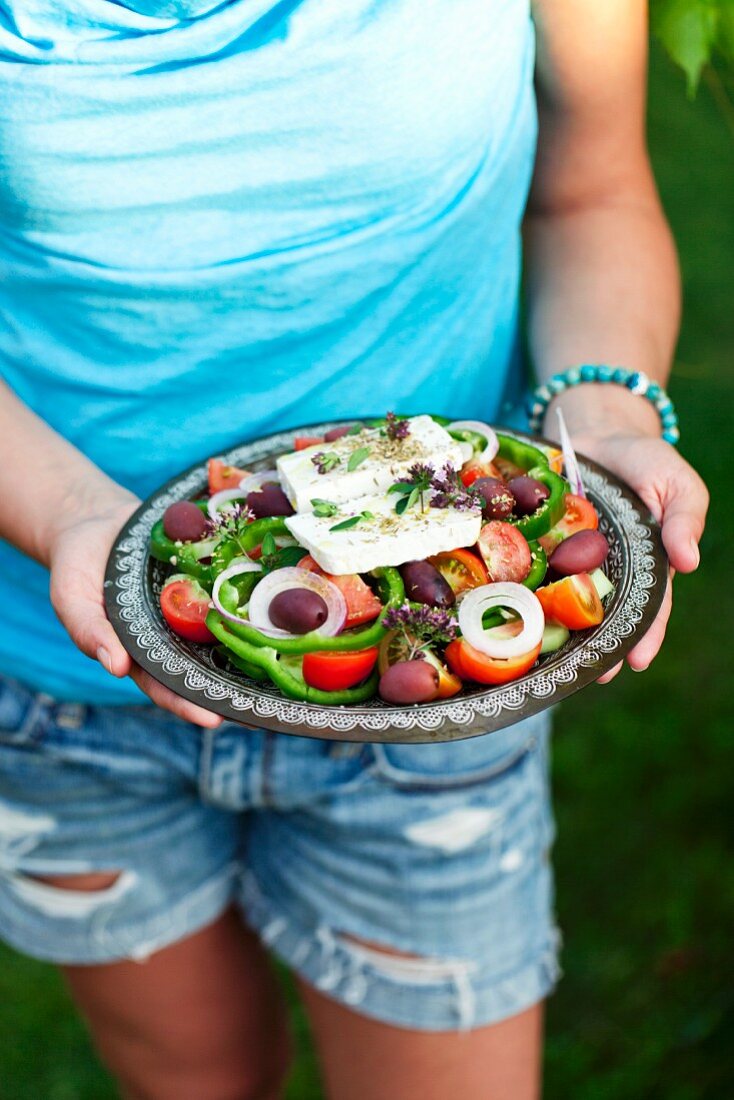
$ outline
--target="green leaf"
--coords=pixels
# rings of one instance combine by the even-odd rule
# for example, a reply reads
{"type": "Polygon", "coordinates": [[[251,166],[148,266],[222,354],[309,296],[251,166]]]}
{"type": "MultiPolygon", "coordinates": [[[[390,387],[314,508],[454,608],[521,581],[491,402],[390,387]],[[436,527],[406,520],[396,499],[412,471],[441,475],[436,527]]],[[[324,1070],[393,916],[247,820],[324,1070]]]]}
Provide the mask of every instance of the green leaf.
{"type": "Polygon", "coordinates": [[[396,514],[401,515],[404,513],[408,505],[409,497],[407,496],[402,496],[397,502],[395,508],[396,514]]]}
{"type": "Polygon", "coordinates": [[[277,554],[278,563],[278,567],[284,567],[295,566],[307,554],[307,550],[300,546],[288,546],[280,549],[277,554]]]}
{"type": "Polygon", "coordinates": [[[363,517],[359,514],[330,527],[328,531],[333,532],[349,529],[360,523],[363,517]]]}
{"type": "Polygon", "coordinates": [[[364,446],[359,448],[352,453],[348,461],[347,468],[349,472],[353,472],[369,456],[371,449],[369,446],[364,446]]]}
{"type": "Polygon", "coordinates": [[[651,23],[654,34],[658,37],[671,57],[686,73],[689,97],[695,94],[703,67],[709,62],[713,47],[716,42],[720,12],[715,0],[651,0],[651,23]]]}
{"type": "Polygon", "coordinates": [[[394,493],[398,492],[402,494],[410,493],[414,487],[412,482],[401,481],[395,483],[388,489],[388,493],[394,493]]]}
{"type": "Polygon", "coordinates": [[[728,0],[728,2],[722,3],[719,10],[718,29],[716,44],[719,50],[728,61],[734,62],[734,0],[728,0]]]}
{"type": "Polygon", "coordinates": [[[315,516],[322,518],[327,518],[338,514],[339,509],[337,505],[329,501],[319,498],[312,498],[311,502],[315,516]]]}
{"type": "Polygon", "coordinates": [[[276,553],[277,547],[274,536],[271,532],[267,532],[262,540],[261,549],[261,556],[265,557],[276,553]]]}
{"type": "Polygon", "coordinates": [[[406,509],[412,508],[417,502],[421,494],[419,487],[414,487],[408,497],[407,502],[406,509]]]}

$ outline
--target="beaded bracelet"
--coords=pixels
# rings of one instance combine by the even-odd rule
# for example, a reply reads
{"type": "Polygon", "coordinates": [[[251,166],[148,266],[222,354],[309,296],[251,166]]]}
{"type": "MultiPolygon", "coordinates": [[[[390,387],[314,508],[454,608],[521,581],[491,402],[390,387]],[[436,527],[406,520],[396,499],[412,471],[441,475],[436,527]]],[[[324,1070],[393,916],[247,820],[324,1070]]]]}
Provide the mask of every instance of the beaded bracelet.
{"type": "Polygon", "coordinates": [[[673,404],[665,390],[641,371],[633,371],[602,365],[585,364],[554,375],[530,394],[527,409],[531,431],[540,433],[545,412],[553,398],[565,390],[582,383],[611,383],[625,386],[631,393],[646,398],[655,406],[661,419],[663,439],[673,445],[678,443],[680,436],[677,415],[673,404]]]}

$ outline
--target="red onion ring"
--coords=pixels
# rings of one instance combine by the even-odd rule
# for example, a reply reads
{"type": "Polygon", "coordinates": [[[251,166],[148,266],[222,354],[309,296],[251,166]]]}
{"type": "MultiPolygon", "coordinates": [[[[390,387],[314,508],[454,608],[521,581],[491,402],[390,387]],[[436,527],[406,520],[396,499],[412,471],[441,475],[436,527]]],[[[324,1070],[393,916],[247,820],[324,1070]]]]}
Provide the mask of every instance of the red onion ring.
{"type": "Polygon", "coordinates": [[[228,502],[243,499],[246,495],[240,487],[233,489],[226,489],[219,491],[211,496],[207,505],[208,514],[212,520],[216,520],[220,513],[222,505],[228,502]]]}
{"type": "Polygon", "coordinates": [[[481,462],[491,462],[497,454],[499,449],[499,442],[493,429],[487,423],[476,420],[458,420],[451,423],[447,426],[447,431],[458,430],[465,430],[474,432],[483,436],[486,440],[486,444],[484,449],[478,457],[481,462]]]}
{"type": "Polygon", "coordinates": [[[260,491],[266,482],[273,482],[280,485],[279,475],[277,469],[269,469],[250,474],[241,480],[239,487],[244,496],[253,491],[260,491]]]}
{"type": "Polygon", "coordinates": [[[482,653],[494,659],[510,659],[528,653],[541,643],[545,624],[543,609],[536,595],[523,585],[511,582],[497,582],[478,587],[466,593],[459,604],[458,621],[463,636],[469,644],[482,653]],[[483,616],[487,611],[504,606],[516,612],[522,618],[522,629],[512,637],[501,636],[510,632],[498,628],[496,633],[483,627],[482,622],[483,616]]]}
{"type": "Polygon", "coordinates": [[[332,582],[320,575],[298,567],[283,567],[268,574],[260,581],[253,592],[248,606],[249,620],[251,624],[263,633],[277,638],[295,638],[299,636],[276,627],[269,618],[269,606],[276,595],[287,590],[299,588],[307,588],[321,596],[327,605],[328,613],[326,621],[319,628],[318,633],[326,637],[336,636],[344,626],[347,616],[347,608],[343,594],[332,582]]]}

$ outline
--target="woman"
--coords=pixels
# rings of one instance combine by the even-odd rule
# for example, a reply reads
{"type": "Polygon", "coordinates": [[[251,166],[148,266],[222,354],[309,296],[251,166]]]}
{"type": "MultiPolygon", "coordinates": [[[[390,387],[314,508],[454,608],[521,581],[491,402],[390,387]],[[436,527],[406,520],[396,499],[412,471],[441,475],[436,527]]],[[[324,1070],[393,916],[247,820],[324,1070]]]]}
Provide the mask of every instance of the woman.
{"type": "MultiPolygon", "coordinates": [[[[102,1055],[128,1098],[228,1100],[277,1097],[288,1065],[287,1027],[264,949],[267,945],[297,974],[331,1097],[355,1100],[406,1096],[529,1099],[538,1095],[543,1002],[556,974],[550,874],[545,720],[451,746],[394,747],[387,753],[244,730],[177,698],[132,664],[103,615],[102,578],[108,547],[138,499],[185,465],[270,429],[391,408],[507,420],[522,394],[518,312],[521,220],[525,211],[528,337],[539,377],[585,361],[621,364],[665,381],[677,332],[679,287],[674,251],[653,184],[644,141],[646,4],[634,0],[508,0],[230,0],[132,0],[126,6],[91,0],[67,8],[47,0],[4,0],[0,48],[2,180],[0,494],[2,636],[0,640],[0,931],[15,948],[60,963],[102,1055]]],[[[549,434],[561,405],[576,445],[634,486],[658,517],[674,571],[695,570],[707,496],[700,479],[665,441],[654,406],[618,385],[585,384],[556,397],[546,419],[549,434]]],[[[661,647],[671,593],[658,619],[627,660],[644,670],[661,647]]]]}

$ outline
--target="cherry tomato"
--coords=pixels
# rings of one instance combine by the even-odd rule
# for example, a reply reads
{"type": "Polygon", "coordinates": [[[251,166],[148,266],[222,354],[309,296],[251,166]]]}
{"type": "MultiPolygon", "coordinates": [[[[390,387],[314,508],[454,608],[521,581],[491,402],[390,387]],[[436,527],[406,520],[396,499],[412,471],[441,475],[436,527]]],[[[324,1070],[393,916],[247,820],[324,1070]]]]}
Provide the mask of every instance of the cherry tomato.
{"type": "Polygon", "coordinates": [[[572,534],[582,530],[597,530],[599,521],[598,515],[593,505],[589,500],[573,494],[567,494],[565,500],[565,512],[560,521],[545,535],[538,540],[549,556],[557,545],[572,534]]]}
{"type": "Polygon", "coordinates": [[[343,593],[347,606],[347,614],[346,627],[358,626],[373,620],[380,614],[383,605],[363,579],[357,574],[333,575],[324,572],[318,565],[311,555],[305,555],[298,563],[299,567],[320,574],[332,582],[343,593]]]}
{"type": "Polygon", "coordinates": [[[295,437],[294,444],[294,449],[297,451],[303,450],[314,445],[324,443],[324,436],[303,436],[301,437],[295,437]]]}
{"type": "Polygon", "coordinates": [[[561,580],[538,589],[535,594],[540,601],[547,619],[552,619],[572,630],[582,630],[602,622],[604,615],[604,609],[594,584],[588,574],[580,573],[566,577],[561,580]]]}
{"type": "Polygon", "coordinates": [[[228,488],[234,489],[238,487],[242,479],[249,475],[249,471],[225,464],[220,458],[210,458],[208,462],[208,486],[210,495],[228,488]]]}
{"type": "Polygon", "coordinates": [[[344,690],[356,686],[370,675],[377,661],[378,654],[377,646],[362,650],[348,651],[319,651],[306,653],[303,658],[302,672],[307,685],[326,691],[344,690]]]}
{"type": "Polygon", "coordinates": [[[215,638],[207,628],[205,622],[211,603],[210,594],[193,578],[175,578],[168,582],[161,591],[160,600],[161,609],[164,619],[173,631],[189,641],[203,643],[216,642],[215,638]]]}
{"type": "Polygon", "coordinates": [[[466,549],[457,549],[452,551],[443,552],[427,559],[442,575],[457,596],[471,589],[488,583],[489,578],[485,565],[477,555],[466,549]]]}
{"type": "Polygon", "coordinates": [[[475,459],[470,459],[462,468],[460,472],[460,478],[465,487],[469,487],[478,479],[484,477],[500,477],[502,476],[493,462],[483,463],[475,459]]]}
{"type": "Polygon", "coordinates": [[[491,582],[509,581],[520,583],[529,575],[532,564],[532,556],[527,540],[517,528],[505,521],[493,520],[482,526],[477,545],[486,566],[491,582]]]}
{"type": "Polygon", "coordinates": [[[511,659],[498,659],[487,656],[468,643],[463,637],[450,643],[445,650],[445,657],[451,669],[463,680],[471,680],[482,684],[499,685],[515,680],[530,670],[537,660],[540,650],[540,645],[527,653],[511,659]]]}
{"type": "MultiPolygon", "coordinates": [[[[383,639],[379,646],[378,668],[381,675],[385,673],[391,666],[412,659],[414,642],[406,634],[403,630],[391,630],[383,639]]],[[[434,698],[439,699],[449,698],[461,691],[462,685],[461,680],[449,670],[443,662],[429,649],[423,649],[424,659],[434,667],[438,673],[438,686],[434,698]]]]}

